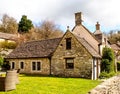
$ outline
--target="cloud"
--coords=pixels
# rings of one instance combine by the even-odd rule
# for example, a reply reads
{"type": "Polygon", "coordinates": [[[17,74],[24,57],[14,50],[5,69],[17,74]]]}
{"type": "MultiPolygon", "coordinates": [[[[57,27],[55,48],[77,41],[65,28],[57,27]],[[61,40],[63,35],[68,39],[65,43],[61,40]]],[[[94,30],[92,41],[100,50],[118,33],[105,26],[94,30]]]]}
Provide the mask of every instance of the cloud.
{"type": "Polygon", "coordinates": [[[0,16],[5,13],[15,18],[19,21],[21,17],[23,14],[27,15],[29,19],[30,19],[35,23],[37,23],[41,21],[42,20],[49,19],[47,20],[52,20],[56,23],[61,25],[64,29],[65,28],[69,25],[72,28],[74,25],[74,13],[82,11],[83,15],[84,24],[93,31],[95,30],[93,29],[96,22],[98,21],[100,22],[102,27],[101,27],[104,31],[108,31],[111,29],[120,29],[119,24],[120,26],[120,13],[119,11],[120,7],[119,5],[120,1],[118,0],[1,0],[0,3],[0,16]]]}

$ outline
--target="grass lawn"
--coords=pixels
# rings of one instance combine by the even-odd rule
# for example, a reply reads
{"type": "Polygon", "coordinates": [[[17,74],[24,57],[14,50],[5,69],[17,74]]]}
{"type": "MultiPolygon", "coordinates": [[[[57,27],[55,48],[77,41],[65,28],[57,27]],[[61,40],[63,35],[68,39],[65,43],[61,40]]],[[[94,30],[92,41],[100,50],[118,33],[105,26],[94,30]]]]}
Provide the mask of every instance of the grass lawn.
{"type": "Polygon", "coordinates": [[[16,90],[5,92],[1,92],[0,90],[0,94],[85,94],[90,90],[100,83],[101,82],[96,80],[92,80],[77,78],[67,78],[51,77],[35,76],[20,75],[19,77],[20,83],[21,84],[16,85],[16,90]]]}

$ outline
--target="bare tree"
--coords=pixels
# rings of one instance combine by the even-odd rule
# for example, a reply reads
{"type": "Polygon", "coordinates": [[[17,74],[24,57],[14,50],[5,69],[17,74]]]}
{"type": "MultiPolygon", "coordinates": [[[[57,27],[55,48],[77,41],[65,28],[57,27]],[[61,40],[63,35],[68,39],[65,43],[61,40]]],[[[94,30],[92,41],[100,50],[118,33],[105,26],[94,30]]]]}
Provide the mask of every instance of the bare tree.
{"type": "Polygon", "coordinates": [[[33,28],[30,30],[29,31],[29,32],[23,34],[19,34],[20,36],[20,37],[17,43],[18,43],[18,45],[22,43],[22,42],[34,40],[40,40],[54,38],[62,37],[63,35],[62,29],[61,31],[57,26],[58,25],[56,25],[52,22],[48,21],[44,21],[40,24],[38,24],[40,25],[33,28]]]}
{"type": "Polygon", "coordinates": [[[38,27],[37,25],[35,32],[36,32],[38,36],[35,36],[39,39],[43,39],[56,38],[61,37],[63,34],[62,30],[58,29],[60,28],[52,22],[50,21],[44,21],[40,24],[39,25],[38,27]]]}
{"type": "Polygon", "coordinates": [[[18,27],[17,21],[12,17],[11,17],[6,14],[4,14],[1,20],[0,28],[0,32],[9,33],[17,33],[18,27]]]}

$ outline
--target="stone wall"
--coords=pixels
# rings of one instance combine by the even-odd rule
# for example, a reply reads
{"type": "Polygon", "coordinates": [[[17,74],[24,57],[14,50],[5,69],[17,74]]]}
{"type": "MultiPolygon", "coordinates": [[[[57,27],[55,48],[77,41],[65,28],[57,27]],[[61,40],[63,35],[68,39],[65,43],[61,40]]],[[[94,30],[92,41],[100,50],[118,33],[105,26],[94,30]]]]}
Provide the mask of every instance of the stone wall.
{"type": "Polygon", "coordinates": [[[20,72],[23,73],[37,74],[41,74],[48,75],[50,74],[50,63],[48,58],[31,58],[27,59],[7,59],[9,60],[6,60],[10,62],[10,66],[12,62],[15,62],[15,69],[19,69],[20,67],[20,62],[24,62],[24,69],[21,69],[20,72]],[[33,72],[32,67],[32,62],[41,62],[41,70],[38,71],[34,70],[33,72]]]}
{"type": "Polygon", "coordinates": [[[87,93],[90,94],[120,94],[120,74],[119,76],[115,76],[111,78],[110,78],[107,80],[103,82],[99,85],[93,89],[89,92],[87,93]]]}
{"type": "Polygon", "coordinates": [[[78,77],[91,78],[92,72],[92,57],[86,50],[73,35],[69,32],[67,32],[61,41],[53,55],[51,61],[52,59],[51,63],[52,67],[51,66],[52,71],[51,69],[51,74],[59,76],[72,77],[78,77]],[[74,60],[74,69],[66,69],[66,63],[65,59],[68,58],[73,58],[74,60]],[[71,49],[67,50],[66,49],[66,38],[71,38],[71,49]]]}

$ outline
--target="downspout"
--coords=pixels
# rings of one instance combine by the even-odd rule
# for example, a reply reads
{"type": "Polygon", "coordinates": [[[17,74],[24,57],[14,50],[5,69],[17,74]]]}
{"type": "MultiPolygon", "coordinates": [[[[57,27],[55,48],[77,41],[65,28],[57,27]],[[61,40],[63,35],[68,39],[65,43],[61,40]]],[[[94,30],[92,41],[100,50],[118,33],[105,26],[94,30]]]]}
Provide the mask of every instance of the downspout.
{"type": "Polygon", "coordinates": [[[96,59],[97,58],[93,57],[92,68],[92,80],[96,80],[97,79],[96,74],[96,59]]]}
{"type": "Polygon", "coordinates": [[[92,58],[92,81],[94,78],[93,74],[94,76],[94,66],[93,68],[94,64],[94,58],[92,58]]]}
{"type": "Polygon", "coordinates": [[[49,65],[50,69],[48,70],[50,71],[49,74],[50,76],[51,74],[51,57],[47,58],[49,59],[49,65]]]}

